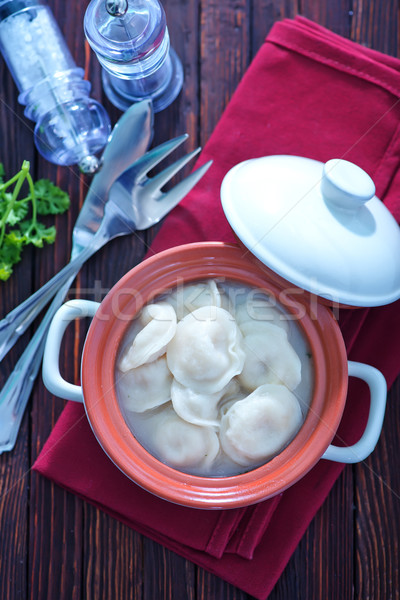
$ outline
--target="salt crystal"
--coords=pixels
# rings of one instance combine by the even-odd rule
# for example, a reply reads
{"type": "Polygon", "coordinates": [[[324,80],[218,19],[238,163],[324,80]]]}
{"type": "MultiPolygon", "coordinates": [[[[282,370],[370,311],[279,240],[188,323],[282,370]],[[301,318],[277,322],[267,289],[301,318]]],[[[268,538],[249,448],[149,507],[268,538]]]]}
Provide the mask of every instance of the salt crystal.
{"type": "Polygon", "coordinates": [[[33,11],[16,13],[11,15],[0,22],[0,44],[16,83],[20,91],[25,91],[32,87],[39,80],[52,75],[57,71],[63,71],[75,67],[74,62],[66,45],[55,26],[50,14],[45,7],[38,5],[33,11]],[[49,48],[53,49],[49,55],[49,48]]]}

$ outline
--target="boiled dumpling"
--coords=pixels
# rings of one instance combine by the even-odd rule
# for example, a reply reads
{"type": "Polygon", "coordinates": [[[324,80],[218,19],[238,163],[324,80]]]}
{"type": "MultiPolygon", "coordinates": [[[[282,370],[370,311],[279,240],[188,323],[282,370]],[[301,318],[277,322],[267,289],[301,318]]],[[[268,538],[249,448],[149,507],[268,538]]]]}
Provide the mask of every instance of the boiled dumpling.
{"type": "Polygon", "coordinates": [[[222,394],[219,392],[212,394],[198,393],[191,389],[182,385],[174,379],[171,388],[171,397],[173,406],[175,411],[181,418],[190,423],[198,425],[219,426],[218,415],[218,403],[222,394]]]}
{"type": "Polygon", "coordinates": [[[251,334],[263,334],[267,335],[271,330],[270,328],[271,326],[281,330],[284,336],[287,336],[287,332],[285,328],[278,325],[274,323],[273,324],[265,321],[260,321],[250,320],[243,323],[239,325],[239,328],[244,337],[251,334]]]}
{"type": "Polygon", "coordinates": [[[263,322],[257,329],[244,336],[243,346],[246,354],[246,358],[243,369],[238,378],[241,384],[248,390],[253,390],[261,385],[282,383],[291,390],[295,389],[301,380],[301,362],[299,357],[288,340],[286,332],[282,328],[263,322]]]}
{"type": "Polygon", "coordinates": [[[237,299],[242,297],[243,293],[243,287],[240,285],[233,285],[227,286],[221,283],[218,288],[220,292],[220,306],[229,312],[234,316],[235,312],[235,308],[237,303],[237,299]]]}
{"type": "Polygon", "coordinates": [[[152,432],[152,444],[156,453],[162,461],[175,468],[200,468],[204,470],[209,469],[220,451],[220,446],[218,437],[215,431],[209,427],[202,427],[189,423],[178,416],[173,409],[166,408],[157,416],[157,420],[152,432]]]}
{"type": "Polygon", "coordinates": [[[147,305],[143,310],[140,319],[146,323],[136,336],[133,342],[121,359],[118,366],[121,371],[124,372],[155,360],[165,353],[167,345],[175,334],[177,322],[176,314],[174,308],[169,304],[165,302],[158,302],[160,303],[147,305]]]}
{"type": "Polygon", "coordinates": [[[123,402],[124,407],[132,411],[140,413],[159,406],[167,402],[171,399],[171,392],[172,376],[168,368],[165,355],[149,363],[144,364],[138,367],[118,375],[118,386],[123,402]]]}
{"type": "Polygon", "coordinates": [[[221,297],[217,286],[214,280],[210,279],[205,282],[201,282],[178,287],[177,289],[173,291],[166,297],[166,301],[172,305],[176,312],[178,320],[180,320],[191,312],[203,306],[221,306],[221,297]]]}
{"type": "Polygon", "coordinates": [[[242,348],[242,336],[231,314],[223,308],[212,306],[204,306],[187,315],[178,323],[175,335],[168,345],[167,352],[167,363],[176,380],[182,385],[200,393],[211,394],[222,390],[233,377],[242,371],[245,358],[245,354],[242,348]]]}
{"type": "Polygon", "coordinates": [[[302,422],[302,413],[300,405],[295,395],[282,385],[262,385],[244,399],[233,403],[222,419],[221,425],[220,438],[222,448],[227,455],[237,463],[243,466],[255,466],[265,461],[278,453],[285,447],[298,431],[302,422]]]}
{"type": "Polygon", "coordinates": [[[211,394],[207,394],[195,391],[182,385],[174,379],[171,388],[171,394],[172,404],[177,414],[183,419],[191,423],[199,425],[215,426],[219,427],[219,402],[231,397],[238,392],[239,384],[234,380],[227,384],[221,391],[211,394]]]}
{"type": "Polygon", "coordinates": [[[261,297],[253,296],[237,306],[235,313],[235,317],[240,329],[243,331],[242,327],[252,323],[257,326],[262,323],[271,324],[281,327],[288,333],[289,327],[289,323],[288,319],[284,313],[273,305],[271,300],[268,300],[265,294],[261,297]]]}

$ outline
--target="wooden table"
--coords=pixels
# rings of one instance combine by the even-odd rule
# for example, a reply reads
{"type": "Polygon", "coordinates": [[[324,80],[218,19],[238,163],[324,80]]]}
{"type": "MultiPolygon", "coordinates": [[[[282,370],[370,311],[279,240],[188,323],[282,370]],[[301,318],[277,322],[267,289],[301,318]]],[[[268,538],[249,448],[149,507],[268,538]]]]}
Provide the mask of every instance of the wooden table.
{"type": "MultiPolygon", "coordinates": [[[[250,599],[246,594],[128,528],[29,470],[49,435],[64,405],[47,393],[39,377],[14,450],[0,456],[0,599],[64,600],[191,599],[250,599]]],[[[182,152],[206,143],[251,59],[274,22],[300,13],[346,37],[389,54],[400,55],[398,24],[399,10],[396,0],[235,0],[164,0],[172,43],[184,64],[185,86],[178,100],[155,119],[155,144],[186,131],[191,136],[182,152]]],[[[400,379],[391,390],[382,437],[374,454],[361,464],[347,467],[313,521],[271,595],[270,599],[308,600],[364,598],[388,600],[400,597],[399,563],[400,481],[399,471],[400,379]]],[[[33,145],[32,124],[25,119],[17,98],[17,91],[5,65],[1,60],[0,158],[9,174],[18,170],[23,159],[30,160],[35,177],[48,177],[70,193],[73,202],[69,214],[57,218],[58,234],[56,244],[39,251],[26,251],[11,280],[0,284],[2,316],[42,285],[68,261],[72,230],[89,181],[74,168],[58,168],[39,157],[33,145]]],[[[70,294],[98,300],[132,266],[141,260],[155,231],[112,242],[83,268],[70,294]]],[[[93,85],[92,95],[104,103],[114,123],[121,113],[110,105],[102,93],[99,64],[85,45],[82,24],[87,2],[49,0],[78,65],[84,66],[93,85]]],[[[82,328],[78,326],[69,330],[63,368],[68,377],[77,379],[82,328]]],[[[1,364],[1,379],[3,383],[35,328],[31,329],[1,364]]]]}

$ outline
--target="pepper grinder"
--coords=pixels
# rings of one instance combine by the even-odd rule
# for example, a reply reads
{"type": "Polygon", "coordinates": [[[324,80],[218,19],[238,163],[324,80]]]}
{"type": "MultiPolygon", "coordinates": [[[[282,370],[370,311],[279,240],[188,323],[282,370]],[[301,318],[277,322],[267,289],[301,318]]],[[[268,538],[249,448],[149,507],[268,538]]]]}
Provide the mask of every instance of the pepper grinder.
{"type": "Polygon", "coordinates": [[[168,106],[180,92],[183,82],[183,69],[179,58],[171,47],[164,9],[158,0],[91,0],[85,13],[84,24],[85,35],[103,68],[102,73],[103,87],[108,98],[118,109],[125,110],[134,103],[146,99],[152,99],[154,112],[159,112],[168,106]]]}
{"type": "Polygon", "coordinates": [[[111,131],[111,124],[107,113],[101,105],[89,97],[91,84],[83,79],[84,73],[83,69],[77,67],[68,48],[51,10],[39,0],[0,0],[0,49],[16,84],[20,92],[18,101],[25,106],[25,116],[35,122],[34,137],[36,146],[41,155],[51,162],[61,165],[71,165],[77,163],[83,172],[94,173],[99,167],[99,161],[95,155],[105,146],[111,131]]]}

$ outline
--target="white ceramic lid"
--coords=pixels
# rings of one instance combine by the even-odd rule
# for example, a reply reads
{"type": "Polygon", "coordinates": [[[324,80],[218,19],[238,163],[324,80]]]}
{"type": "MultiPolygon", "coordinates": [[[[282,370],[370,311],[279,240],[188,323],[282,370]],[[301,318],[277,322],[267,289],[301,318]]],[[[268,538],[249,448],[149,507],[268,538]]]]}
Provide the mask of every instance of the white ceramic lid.
{"type": "Polygon", "coordinates": [[[354,306],[377,306],[391,303],[400,297],[400,228],[388,210],[376,196],[374,182],[361,168],[345,160],[333,159],[324,164],[310,159],[293,156],[269,156],[243,162],[231,169],[224,178],[221,189],[222,206],[229,223],[240,240],[255,256],[276,273],[294,285],[336,303],[354,306]]]}

